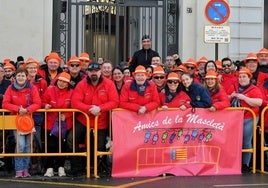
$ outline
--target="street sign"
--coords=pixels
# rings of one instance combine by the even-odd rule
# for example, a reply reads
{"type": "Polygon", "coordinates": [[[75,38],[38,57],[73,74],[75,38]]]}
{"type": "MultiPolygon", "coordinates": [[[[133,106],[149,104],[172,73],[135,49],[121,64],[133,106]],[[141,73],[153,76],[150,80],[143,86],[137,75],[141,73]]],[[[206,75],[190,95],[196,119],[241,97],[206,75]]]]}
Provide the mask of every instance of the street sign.
{"type": "Polygon", "coordinates": [[[206,17],[211,23],[219,25],[224,23],[229,19],[230,13],[230,7],[228,3],[224,0],[212,0],[208,2],[205,9],[205,13],[206,17]]]}
{"type": "Polygon", "coordinates": [[[230,43],[230,27],[228,26],[224,26],[208,25],[210,26],[205,26],[204,31],[204,42],[207,43],[230,43]]]}

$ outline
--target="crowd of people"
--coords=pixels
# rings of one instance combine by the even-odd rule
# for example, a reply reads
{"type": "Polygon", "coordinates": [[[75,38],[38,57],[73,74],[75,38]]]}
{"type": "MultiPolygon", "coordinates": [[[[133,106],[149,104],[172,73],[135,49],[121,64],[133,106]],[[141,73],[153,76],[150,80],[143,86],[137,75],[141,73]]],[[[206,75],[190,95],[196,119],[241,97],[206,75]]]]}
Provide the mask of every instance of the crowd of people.
{"type": "MultiPolygon", "coordinates": [[[[268,105],[268,50],[264,48],[256,53],[249,53],[243,60],[238,63],[227,57],[216,61],[202,57],[197,60],[190,58],[186,61],[182,62],[177,54],[167,56],[163,61],[157,52],[151,49],[151,38],[146,34],[142,38],[142,49],[135,52],[128,65],[123,67],[115,66],[111,61],[100,58],[94,63],[85,51],[78,56],[72,56],[61,68],[62,60],[57,52],[52,52],[47,55],[43,64],[30,57],[24,61],[23,57],[18,57],[17,62],[13,63],[10,59],[6,59],[0,65],[0,101],[3,109],[10,110],[12,114],[17,114],[21,115],[32,114],[34,121],[34,129],[30,132],[24,133],[19,130],[13,131],[18,145],[15,152],[25,153],[30,152],[30,133],[33,132],[41,148],[43,141],[42,135],[47,133],[47,152],[69,151],[72,146],[71,140],[75,129],[75,152],[82,151],[81,144],[85,143],[86,135],[86,119],[82,114],[76,113],[74,118],[70,112],[61,113],[53,112],[48,113],[45,127],[44,122],[44,117],[42,113],[35,111],[41,108],[47,109],[58,108],[74,108],[87,113],[90,119],[90,125],[93,129],[94,118],[99,115],[98,126],[98,150],[105,152],[109,126],[109,111],[117,107],[136,112],[141,115],[159,108],[165,109],[176,108],[183,110],[190,108],[205,108],[213,113],[214,112],[231,106],[236,107],[248,107],[254,111],[258,120],[261,109],[268,105]],[[61,134],[54,129],[61,123],[61,134]],[[61,135],[62,143],[62,148],[59,148],[59,135],[61,135]]],[[[57,173],[60,177],[68,175],[73,176],[82,175],[85,169],[82,157],[70,157],[71,167],[70,172],[65,173],[64,162],[65,157],[47,157],[44,164],[45,170],[44,176],[51,177],[57,173]]],[[[245,112],[244,117],[243,140],[243,149],[252,148],[253,124],[252,114],[245,112]]],[[[29,172],[30,157],[14,157],[15,177],[20,178],[32,176],[29,172]]],[[[243,153],[241,172],[245,173],[250,172],[251,153],[243,153]]]]}

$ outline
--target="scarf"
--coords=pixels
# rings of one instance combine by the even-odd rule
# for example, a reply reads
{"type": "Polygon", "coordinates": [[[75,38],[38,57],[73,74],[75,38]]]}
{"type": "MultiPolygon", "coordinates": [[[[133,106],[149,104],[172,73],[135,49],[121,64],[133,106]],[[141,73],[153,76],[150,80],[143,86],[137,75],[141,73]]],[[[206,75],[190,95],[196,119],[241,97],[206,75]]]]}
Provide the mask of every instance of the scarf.
{"type": "Polygon", "coordinates": [[[165,103],[168,103],[172,101],[173,99],[178,93],[177,90],[175,93],[171,93],[169,89],[166,88],[165,90],[166,100],[165,98],[165,103]]]}
{"type": "Polygon", "coordinates": [[[27,80],[24,85],[20,86],[17,82],[16,80],[15,80],[12,86],[13,89],[19,91],[20,91],[25,88],[30,88],[30,82],[31,81],[27,80]]]}
{"type": "Polygon", "coordinates": [[[142,85],[138,85],[135,80],[133,80],[130,86],[130,89],[134,91],[137,91],[139,95],[144,96],[146,88],[147,87],[150,85],[148,81],[146,80],[144,84],[142,85]]]}
{"type": "Polygon", "coordinates": [[[245,86],[243,86],[239,85],[238,89],[238,93],[243,93],[246,89],[250,87],[251,83],[245,86]]]}

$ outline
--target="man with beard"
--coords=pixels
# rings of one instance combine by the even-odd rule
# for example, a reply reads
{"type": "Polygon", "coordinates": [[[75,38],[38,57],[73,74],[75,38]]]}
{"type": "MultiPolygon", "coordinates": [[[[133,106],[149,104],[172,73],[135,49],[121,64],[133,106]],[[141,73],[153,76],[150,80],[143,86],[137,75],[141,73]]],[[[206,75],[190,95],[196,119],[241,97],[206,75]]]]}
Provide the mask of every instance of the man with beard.
{"type": "Polygon", "coordinates": [[[9,62],[5,62],[7,63],[4,63],[5,79],[5,80],[9,80],[9,81],[13,82],[14,78],[14,74],[16,70],[14,65],[9,62]]]}
{"type": "MultiPolygon", "coordinates": [[[[90,128],[94,128],[94,121],[96,116],[99,116],[98,121],[98,132],[94,134],[98,134],[98,151],[105,151],[106,137],[108,132],[109,118],[109,111],[117,107],[119,102],[119,97],[115,86],[113,82],[105,77],[101,73],[100,66],[97,62],[92,62],[88,68],[87,77],[78,83],[75,89],[73,94],[71,103],[72,108],[78,109],[88,114],[90,119],[90,128]]],[[[83,150],[79,146],[85,143],[86,135],[86,117],[82,114],[78,113],[76,114],[75,131],[75,152],[80,152],[83,150]]],[[[68,174],[71,176],[79,176],[83,172],[83,168],[82,157],[71,157],[71,167],[72,171],[68,174]]],[[[93,149],[95,144],[91,140],[91,149],[93,149]]],[[[91,138],[95,137],[91,131],[92,136],[91,138]]],[[[93,150],[91,153],[94,154],[93,150]]]]}
{"type": "Polygon", "coordinates": [[[259,63],[259,68],[261,72],[268,73],[268,50],[266,48],[262,48],[257,54],[258,59],[259,63]]]}

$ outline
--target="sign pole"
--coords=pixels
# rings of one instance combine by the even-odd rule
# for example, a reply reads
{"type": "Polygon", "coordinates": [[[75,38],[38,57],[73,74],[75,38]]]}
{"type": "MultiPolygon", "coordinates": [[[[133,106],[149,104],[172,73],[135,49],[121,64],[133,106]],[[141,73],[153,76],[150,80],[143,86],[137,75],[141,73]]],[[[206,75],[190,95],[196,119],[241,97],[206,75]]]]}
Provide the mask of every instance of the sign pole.
{"type": "Polygon", "coordinates": [[[218,44],[221,43],[229,43],[230,41],[230,28],[225,26],[219,26],[219,25],[223,24],[228,21],[228,20],[230,16],[230,7],[227,1],[225,0],[210,0],[207,4],[205,8],[205,15],[209,22],[213,24],[218,25],[216,26],[205,26],[204,38],[206,43],[215,43],[215,61],[218,60],[218,44]]]}
{"type": "Polygon", "coordinates": [[[215,61],[219,60],[218,59],[218,44],[220,43],[215,43],[215,61]]]}

